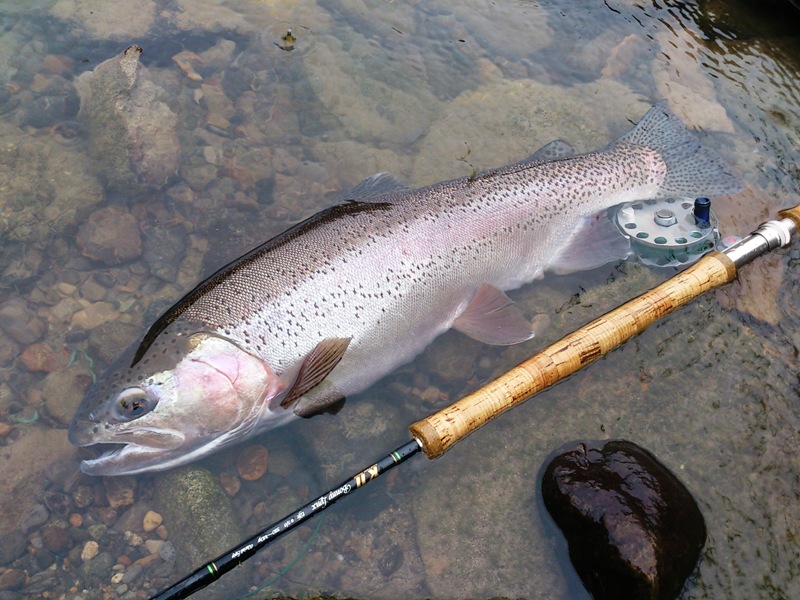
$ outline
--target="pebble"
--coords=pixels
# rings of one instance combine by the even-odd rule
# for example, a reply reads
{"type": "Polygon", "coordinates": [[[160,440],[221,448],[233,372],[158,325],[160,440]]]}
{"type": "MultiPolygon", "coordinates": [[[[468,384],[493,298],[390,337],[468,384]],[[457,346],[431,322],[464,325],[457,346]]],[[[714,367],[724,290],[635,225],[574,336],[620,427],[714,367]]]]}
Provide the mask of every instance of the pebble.
{"type": "Polygon", "coordinates": [[[104,323],[115,319],[119,316],[119,311],[112,303],[104,301],[98,302],[92,302],[82,299],[80,302],[80,309],[74,313],[70,319],[70,326],[86,330],[91,330],[104,323]]]}
{"type": "Polygon", "coordinates": [[[289,450],[277,450],[270,453],[269,460],[269,467],[270,473],[277,475],[284,478],[288,478],[291,474],[299,465],[297,457],[295,453],[289,450]]]}
{"type": "Polygon", "coordinates": [[[105,524],[96,524],[88,527],[87,531],[92,538],[96,540],[102,539],[106,534],[108,529],[105,524]]]}
{"type": "Polygon", "coordinates": [[[114,525],[117,519],[118,515],[118,511],[112,507],[104,506],[97,509],[97,515],[100,519],[103,525],[108,526],[114,525]]]}
{"type": "Polygon", "coordinates": [[[69,522],[71,526],[76,527],[81,527],[83,523],[83,518],[81,514],[77,513],[72,513],[69,517],[69,522]]]}
{"type": "Polygon", "coordinates": [[[139,559],[134,562],[132,566],[139,566],[142,568],[146,567],[155,561],[161,558],[156,554],[150,554],[146,556],[139,559]]]}
{"type": "Polygon", "coordinates": [[[20,588],[26,583],[26,577],[23,571],[16,569],[10,569],[0,574],[0,590],[15,590],[20,588]]]}
{"type": "Polygon", "coordinates": [[[90,377],[83,369],[73,368],[52,370],[45,378],[42,384],[42,397],[45,403],[47,414],[65,427],[69,425],[82,401],[85,390],[84,383],[91,384],[90,377]]]}
{"type": "Polygon", "coordinates": [[[143,569],[142,565],[133,564],[123,575],[121,581],[124,583],[130,583],[136,579],[141,573],[143,569]]]}
{"type": "Polygon", "coordinates": [[[163,524],[158,526],[155,530],[160,539],[165,540],[168,538],[168,530],[163,524]]]}
{"type": "Polygon", "coordinates": [[[190,80],[197,82],[203,81],[203,77],[196,71],[196,68],[202,68],[204,63],[202,59],[195,53],[187,50],[184,50],[172,57],[173,60],[190,80]]]}
{"type": "Polygon", "coordinates": [[[67,296],[72,296],[75,292],[77,290],[77,286],[63,281],[57,284],[56,288],[62,295],[67,296]]]}
{"type": "Polygon", "coordinates": [[[94,493],[88,485],[79,485],[72,494],[72,502],[79,508],[85,508],[89,506],[94,498],[94,493]]]}
{"type": "Polygon", "coordinates": [[[268,451],[263,445],[257,444],[244,447],[237,460],[237,470],[242,479],[249,481],[254,481],[260,479],[266,472],[268,464],[268,451]]]}
{"type": "Polygon", "coordinates": [[[31,529],[39,526],[45,523],[49,517],[49,512],[43,504],[35,504],[22,520],[20,524],[20,528],[24,534],[26,533],[31,529]]]}
{"type": "Polygon", "coordinates": [[[97,556],[99,552],[99,544],[95,541],[91,540],[86,542],[81,553],[81,559],[85,562],[89,561],[97,556]]]}
{"type": "Polygon", "coordinates": [[[162,515],[154,511],[148,511],[145,515],[143,519],[143,530],[146,532],[150,532],[156,529],[162,523],[163,519],[162,515]]]}
{"type": "Polygon", "coordinates": [[[135,216],[123,208],[115,206],[109,206],[100,209],[91,214],[89,218],[80,228],[76,240],[84,256],[109,265],[118,265],[138,257],[142,252],[142,243],[138,221],[135,216]]]}
{"type": "Polygon", "coordinates": [[[162,540],[149,539],[144,542],[145,546],[150,554],[160,554],[160,551],[165,542],[162,540]]]}
{"type": "Polygon", "coordinates": [[[97,282],[94,278],[90,278],[80,287],[81,296],[86,299],[92,302],[97,302],[105,300],[107,292],[107,289],[97,282]]]}
{"type": "Polygon", "coordinates": [[[107,552],[101,552],[94,557],[94,558],[84,562],[81,568],[88,578],[96,577],[104,580],[108,577],[108,573],[111,569],[113,567],[114,561],[113,557],[107,552]]]}
{"type": "Polygon", "coordinates": [[[120,572],[118,572],[113,575],[111,579],[111,584],[115,584],[114,585],[118,584],[122,582],[124,577],[124,573],[120,572]]]}
{"type": "Polygon", "coordinates": [[[64,493],[52,491],[46,491],[39,494],[39,499],[42,500],[46,507],[51,513],[65,518],[69,513],[70,507],[70,501],[68,496],[64,493]]]}
{"type": "Polygon", "coordinates": [[[44,547],[55,554],[60,554],[68,549],[71,541],[68,533],[65,528],[54,526],[48,526],[42,532],[42,536],[44,544],[44,547]]]}
{"type": "Polygon", "coordinates": [[[49,569],[45,569],[33,575],[24,587],[24,594],[29,597],[44,598],[44,592],[50,590],[58,584],[58,581],[53,570],[49,569]]]}
{"type": "Polygon", "coordinates": [[[176,558],[176,549],[171,541],[167,541],[159,548],[159,555],[163,561],[168,562],[173,562],[176,558]]]}
{"type": "Polygon", "coordinates": [[[69,76],[74,66],[73,61],[69,56],[49,54],[42,59],[42,63],[41,65],[44,70],[53,74],[69,76]]]}
{"type": "Polygon", "coordinates": [[[132,505],[135,499],[135,495],[136,479],[132,476],[119,476],[117,477],[109,477],[103,478],[107,498],[109,505],[113,508],[132,505]]]}
{"type": "Polygon", "coordinates": [[[126,531],[124,535],[126,542],[131,546],[136,547],[141,546],[144,542],[142,537],[136,533],[130,531],[126,531]]]}
{"type": "Polygon", "coordinates": [[[13,298],[0,306],[0,328],[4,329],[9,336],[21,344],[32,344],[43,336],[45,329],[45,325],[43,321],[37,317],[34,312],[29,309],[24,301],[18,298],[13,298]]]}
{"type": "Polygon", "coordinates": [[[46,344],[38,342],[26,347],[20,357],[22,364],[28,371],[35,372],[48,372],[53,371],[59,367],[62,362],[57,354],[46,344]]]}
{"type": "Polygon", "coordinates": [[[223,472],[219,474],[220,483],[228,496],[233,497],[238,493],[241,487],[241,481],[234,474],[223,472]]]}

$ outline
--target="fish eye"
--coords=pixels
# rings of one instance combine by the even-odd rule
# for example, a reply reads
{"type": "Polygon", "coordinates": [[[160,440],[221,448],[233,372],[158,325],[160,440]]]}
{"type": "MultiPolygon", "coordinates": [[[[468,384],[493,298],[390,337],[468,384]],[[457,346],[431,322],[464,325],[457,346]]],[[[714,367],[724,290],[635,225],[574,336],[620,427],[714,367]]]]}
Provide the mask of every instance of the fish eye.
{"type": "Polygon", "coordinates": [[[148,396],[146,392],[139,388],[129,388],[122,391],[117,398],[115,409],[115,414],[121,421],[128,421],[138,418],[151,411],[155,408],[157,401],[148,396]]]}

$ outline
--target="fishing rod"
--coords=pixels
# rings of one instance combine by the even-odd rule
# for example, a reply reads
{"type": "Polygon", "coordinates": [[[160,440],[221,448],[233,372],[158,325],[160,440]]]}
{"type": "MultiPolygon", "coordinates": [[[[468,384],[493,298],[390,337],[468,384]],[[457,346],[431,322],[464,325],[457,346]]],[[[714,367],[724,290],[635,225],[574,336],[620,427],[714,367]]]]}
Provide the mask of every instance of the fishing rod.
{"type": "Polygon", "coordinates": [[[704,293],[735,280],[739,269],[765,253],[790,244],[792,236],[800,230],[800,205],[778,213],[781,219],[766,222],[748,236],[721,252],[715,250],[667,281],[587,324],[541,351],[491,382],[434,414],[412,424],[410,428],[412,439],[376,462],[195,571],[155,596],[150,600],[175,600],[185,598],[205,587],[255,554],[267,545],[381,475],[423,451],[429,459],[438,458],[455,444],[488,422],[531,397],[585,367],[640,333],[650,325],[704,293]]]}

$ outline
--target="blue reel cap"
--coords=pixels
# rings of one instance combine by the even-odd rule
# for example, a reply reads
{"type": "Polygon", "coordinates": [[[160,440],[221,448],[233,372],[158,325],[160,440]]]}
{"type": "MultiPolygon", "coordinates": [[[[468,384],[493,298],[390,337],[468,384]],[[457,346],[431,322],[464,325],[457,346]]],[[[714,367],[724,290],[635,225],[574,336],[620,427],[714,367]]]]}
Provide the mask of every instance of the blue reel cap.
{"type": "Polygon", "coordinates": [[[696,225],[700,228],[707,228],[711,226],[710,207],[710,199],[706,197],[699,197],[695,199],[694,204],[693,213],[696,225]]]}

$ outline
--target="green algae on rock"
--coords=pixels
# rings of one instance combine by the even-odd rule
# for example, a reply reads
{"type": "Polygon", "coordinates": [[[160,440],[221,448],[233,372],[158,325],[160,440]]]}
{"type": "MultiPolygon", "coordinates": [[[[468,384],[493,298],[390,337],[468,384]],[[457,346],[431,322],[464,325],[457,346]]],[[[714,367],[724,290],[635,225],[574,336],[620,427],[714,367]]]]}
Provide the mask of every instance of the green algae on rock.
{"type": "MultiPolygon", "coordinates": [[[[194,465],[190,465],[160,474],[155,478],[155,496],[153,506],[162,515],[177,553],[178,577],[189,573],[245,540],[245,533],[236,515],[230,499],[214,476],[207,470],[194,465]]],[[[244,571],[239,569],[225,576],[222,582],[211,586],[198,594],[196,598],[228,598],[237,597],[244,586],[244,571]]]]}

